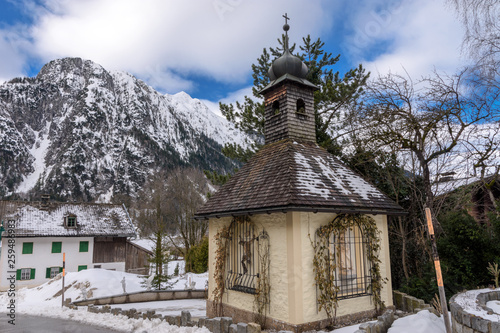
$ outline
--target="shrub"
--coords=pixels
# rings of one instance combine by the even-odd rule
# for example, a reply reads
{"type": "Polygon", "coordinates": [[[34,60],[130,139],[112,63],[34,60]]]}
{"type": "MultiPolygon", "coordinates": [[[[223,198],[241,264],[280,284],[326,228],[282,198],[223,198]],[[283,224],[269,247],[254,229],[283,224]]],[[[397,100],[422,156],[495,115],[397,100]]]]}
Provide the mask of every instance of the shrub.
{"type": "Polygon", "coordinates": [[[440,221],[443,228],[443,233],[437,242],[439,254],[443,270],[443,275],[445,287],[454,293],[467,289],[474,289],[480,286],[487,286],[491,280],[486,268],[489,262],[494,262],[498,255],[496,248],[494,236],[490,235],[484,227],[480,225],[469,215],[464,211],[450,212],[440,217],[440,221]]]}
{"type": "Polygon", "coordinates": [[[191,271],[194,273],[203,273],[208,271],[208,248],[209,244],[208,237],[203,237],[200,243],[190,248],[186,258],[186,267],[191,267],[191,271]]]}

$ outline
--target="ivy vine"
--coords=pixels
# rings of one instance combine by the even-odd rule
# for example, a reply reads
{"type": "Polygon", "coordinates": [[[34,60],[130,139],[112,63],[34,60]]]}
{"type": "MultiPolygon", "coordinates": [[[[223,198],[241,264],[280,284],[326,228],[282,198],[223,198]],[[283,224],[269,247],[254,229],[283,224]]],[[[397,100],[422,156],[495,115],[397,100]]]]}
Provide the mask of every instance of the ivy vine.
{"type": "MultiPolygon", "coordinates": [[[[225,291],[225,287],[226,265],[229,254],[228,250],[229,242],[232,238],[233,227],[235,223],[253,223],[248,216],[242,216],[240,217],[234,217],[230,224],[227,226],[220,228],[214,237],[216,245],[214,267],[215,265],[214,274],[215,286],[212,294],[214,298],[213,304],[215,316],[223,316],[222,298],[225,291]]],[[[270,292],[269,273],[269,236],[264,229],[259,234],[258,239],[258,244],[257,248],[259,261],[259,272],[256,284],[254,298],[255,316],[255,320],[263,326],[266,320],[266,315],[270,301],[269,292],[270,292]]]]}
{"type": "Polygon", "coordinates": [[[269,266],[270,262],[269,241],[269,234],[263,229],[258,238],[258,250],[259,268],[259,272],[256,284],[256,292],[254,296],[254,306],[256,309],[255,321],[263,327],[265,326],[268,307],[270,303],[270,285],[269,266]]]}
{"type": "Polygon", "coordinates": [[[228,245],[230,237],[230,230],[232,223],[228,226],[222,227],[216,234],[214,237],[216,244],[215,256],[214,267],[215,265],[214,274],[215,286],[212,294],[214,298],[213,304],[214,310],[215,315],[219,317],[223,316],[222,298],[224,293],[225,287],[225,272],[226,260],[228,253],[228,245]]]}
{"type": "Polygon", "coordinates": [[[335,323],[336,315],[338,304],[338,295],[340,290],[339,286],[335,284],[336,264],[335,258],[332,259],[329,248],[329,242],[332,235],[336,237],[342,235],[351,227],[356,226],[360,228],[367,240],[367,251],[366,255],[371,265],[370,271],[371,275],[371,282],[368,288],[373,298],[375,305],[375,309],[378,313],[386,307],[381,298],[381,289],[386,280],[382,278],[380,270],[380,260],[378,256],[380,248],[380,240],[379,236],[380,232],[377,228],[375,220],[368,216],[360,214],[339,214],[328,224],[317,229],[314,242],[309,235],[314,251],[313,265],[314,267],[315,281],[318,291],[317,300],[319,307],[319,312],[324,309],[332,327],[335,323]]]}

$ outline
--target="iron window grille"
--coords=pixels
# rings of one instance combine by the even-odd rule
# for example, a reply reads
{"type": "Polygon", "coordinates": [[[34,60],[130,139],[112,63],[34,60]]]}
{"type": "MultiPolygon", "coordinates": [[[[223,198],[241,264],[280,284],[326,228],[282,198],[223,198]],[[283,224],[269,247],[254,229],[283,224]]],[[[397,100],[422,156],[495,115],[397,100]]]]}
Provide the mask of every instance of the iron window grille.
{"type": "Polygon", "coordinates": [[[371,295],[371,263],[367,257],[367,248],[369,244],[368,240],[361,229],[357,226],[350,226],[345,232],[339,233],[334,232],[330,235],[329,244],[329,255],[331,264],[335,266],[335,272],[334,283],[339,289],[337,295],[338,299],[342,299],[368,295],[371,295]]]}
{"type": "Polygon", "coordinates": [[[227,270],[226,285],[228,289],[252,294],[256,294],[256,283],[259,276],[259,265],[258,246],[259,238],[254,229],[254,225],[248,221],[238,222],[235,221],[231,227],[228,248],[228,257],[227,270]]]}

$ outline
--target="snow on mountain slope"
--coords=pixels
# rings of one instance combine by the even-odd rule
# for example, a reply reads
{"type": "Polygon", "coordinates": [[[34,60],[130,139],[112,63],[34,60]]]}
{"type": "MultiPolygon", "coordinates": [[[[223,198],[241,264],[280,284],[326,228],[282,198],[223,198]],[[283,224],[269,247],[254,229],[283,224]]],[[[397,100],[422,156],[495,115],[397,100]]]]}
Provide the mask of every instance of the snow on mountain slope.
{"type": "Polygon", "coordinates": [[[91,61],[78,58],[64,58],[47,63],[35,78],[17,78],[0,85],[0,157],[4,163],[0,164],[0,197],[9,195],[15,192],[29,192],[34,195],[47,191],[59,199],[88,201],[111,196],[109,192],[134,195],[154,170],[169,170],[179,166],[192,166],[222,172],[231,171],[235,166],[234,162],[222,155],[221,148],[226,142],[237,142],[245,146],[245,136],[225,120],[212,113],[204,104],[184,93],[172,96],[160,94],[142,81],[127,73],[115,71],[108,72],[101,66],[91,61]]]}

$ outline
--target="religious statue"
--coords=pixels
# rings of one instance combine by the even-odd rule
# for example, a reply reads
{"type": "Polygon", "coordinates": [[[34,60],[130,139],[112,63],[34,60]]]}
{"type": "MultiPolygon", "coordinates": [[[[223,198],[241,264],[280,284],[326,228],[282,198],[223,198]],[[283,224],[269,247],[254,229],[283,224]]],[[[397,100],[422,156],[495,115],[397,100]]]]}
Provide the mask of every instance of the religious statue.
{"type": "Polygon", "coordinates": [[[192,275],[188,273],[187,278],[187,280],[185,284],[185,290],[191,290],[195,289],[196,281],[192,281],[192,275]]]}
{"type": "Polygon", "coordinates": [[[240,235],[239,238],[240,239],[239,244],[243,246],[243,253],[241,262],[243,269],[243,274],[247,274],[248,273],[248,269],[247,264],[251,264],[252,252],[252,248],[251,246],[253,242],[256,238],[255,236],[248,240],[244,240],[240,235]]]}
{"type": "Polygon", "coordinates": [[[126,286],[125,275],[121,281],[123,292],[125,295],[126,291],[126,286]]]}
{"type": "Polygon", "coordinates": [[[146,281],[146,287],[147,291],[151,291],[152,282],[155,276],[155,274],[151,274],[146,281]]]}

